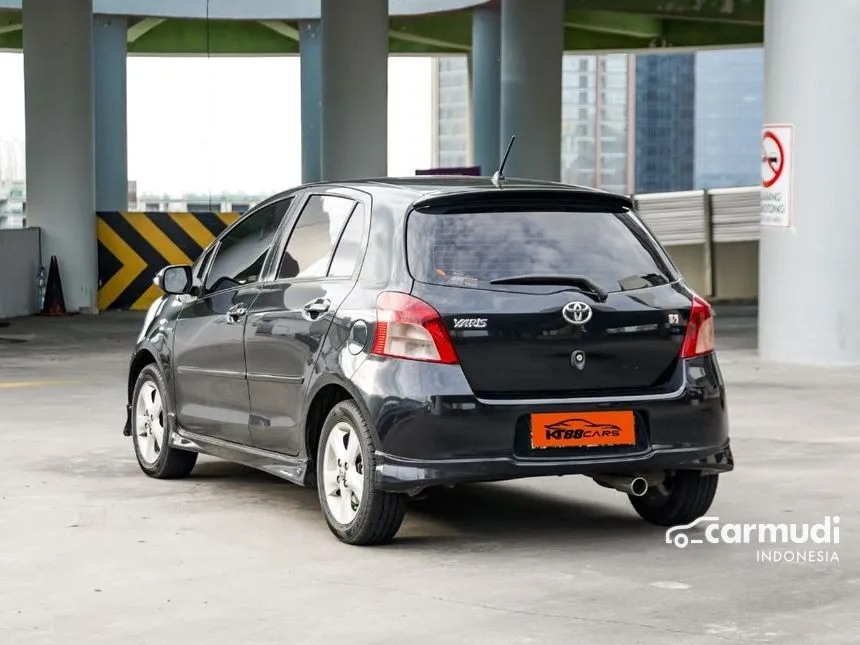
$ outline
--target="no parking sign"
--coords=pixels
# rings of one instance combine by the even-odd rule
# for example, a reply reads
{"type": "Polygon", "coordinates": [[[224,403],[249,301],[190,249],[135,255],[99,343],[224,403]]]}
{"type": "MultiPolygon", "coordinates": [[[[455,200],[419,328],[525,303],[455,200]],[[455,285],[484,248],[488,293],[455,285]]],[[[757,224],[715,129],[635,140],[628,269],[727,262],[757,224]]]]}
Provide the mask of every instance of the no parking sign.
{"type": "Polygon", "coordinates": [[[768,125],[764,127],[762,139],[762,197],[761,226],[791,227],[791,208],[793,169],[793,139],[794,129],[792,125],[768,125]]]}

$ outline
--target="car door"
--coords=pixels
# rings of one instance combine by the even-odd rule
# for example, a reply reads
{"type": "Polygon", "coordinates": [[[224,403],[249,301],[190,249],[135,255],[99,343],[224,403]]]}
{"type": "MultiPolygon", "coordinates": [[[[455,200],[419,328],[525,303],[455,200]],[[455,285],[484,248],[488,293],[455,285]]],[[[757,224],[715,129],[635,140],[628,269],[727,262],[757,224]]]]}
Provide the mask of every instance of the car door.
{"type": "Polygon", "coordinates": [[[245,333],[245,351],[251,406],[250,431],[256,447],[289,455],[297,454],[300,446],[306,384],[337,310],[351,289],[366,243],[370,208],[360,197],[335,194],[311,194],[306,198],[294,227],[285,238],[284,249],[272,281],[263,285],[259,295],[249,312],[245,333]]]}
{"type": "Polygon", "coordinates": [[[180,428],[204,435],[241,444],[251,444],[248,422],[250,401],[247,383],[243,339],[246,314],[260,293],[260,279],[267,264],[270,250],[291,202],[287,199],[264,205],[244,217],[222,234],[214,247],[196,296],[189,298],[177,320],[174,333],[174,390],[176,415],[180,428]]]}

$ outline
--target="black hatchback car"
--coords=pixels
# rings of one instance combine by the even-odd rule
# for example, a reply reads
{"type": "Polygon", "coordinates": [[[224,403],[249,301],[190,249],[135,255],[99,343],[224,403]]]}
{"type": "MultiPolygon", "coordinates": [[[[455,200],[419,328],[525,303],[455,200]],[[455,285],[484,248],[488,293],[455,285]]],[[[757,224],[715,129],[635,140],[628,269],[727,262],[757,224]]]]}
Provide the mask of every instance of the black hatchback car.
{"type": "Polygon", "coordinates": [[[166,293],[151,306],[135,346],[129,370],[127,425],[141,469],[152,478],[188,476],[200,452],[255,467],[303,486],[316,486],[328,526],[338,538],[353,545],[392,540],[401,525],[409,497],[436,486],[580,473],[628,495],[635,510],[647,521],[666,526],[688,523],[708,512],[720,473],[732,470],[724,385],[715,354],[712,307],[690,289],[627,197],[555,183],[470,177],[418,177],[304,185],[261,202],[221,234],[193,265],[163,268],[154,281],[166,293]]]}

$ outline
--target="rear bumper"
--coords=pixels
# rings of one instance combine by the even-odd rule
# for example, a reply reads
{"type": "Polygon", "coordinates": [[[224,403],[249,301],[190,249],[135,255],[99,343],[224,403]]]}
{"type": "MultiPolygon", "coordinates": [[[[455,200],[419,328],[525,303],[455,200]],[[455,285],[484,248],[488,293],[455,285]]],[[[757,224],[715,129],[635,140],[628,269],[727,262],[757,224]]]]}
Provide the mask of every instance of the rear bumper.
{"type": "Polygon", "coordinates": [[[359,390],[376,436],[377,464],[375,479],[383,490],[406,490],[446,484],[572,474],[624,473],[679,469],[694,469],[709,472],[727,472],[735,467],[730,445],[725,390],[716,357],[711,355],[681,362],[665,393],[653,396],[552,400],[486,400],[474,397],[459,366],[371,358],[364,362],[351,379],[359,390]],[[542,412],[572,413],[632,409],[636,418],[636,444],[628,446],[534,450],[531,446],[530,414],[542,412]],[[375,393],[386,392],[384,398],[375,393]]]}
{"type": "Polygon", "coordinates": [[[711,474],[731,471],[733,467],[733,457],[729,441],[722,446],[690,449],[652,450],[641,454],[585,459],[546,459],[534,460],[511,458],[420,461],[402,459],[378,452],[375,479],[378,488],[394,492],[433,486],[472,482],[484,482],[546,476],[557,476],[577,474],[592,475],[603,473],[628,474],[670,470],[696,470],[711,474]]]}

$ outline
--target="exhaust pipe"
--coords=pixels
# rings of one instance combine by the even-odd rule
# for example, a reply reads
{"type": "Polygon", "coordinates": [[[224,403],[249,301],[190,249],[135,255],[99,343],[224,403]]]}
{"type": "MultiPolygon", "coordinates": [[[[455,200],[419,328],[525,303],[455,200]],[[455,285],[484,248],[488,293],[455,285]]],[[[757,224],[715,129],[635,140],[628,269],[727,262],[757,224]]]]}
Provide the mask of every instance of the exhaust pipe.
{"type": "Polygon", "coordinates": [[[640,497],[645,495],[649,487],[649,484],[646,478],[639,476],[602,474],[594,477],[594,480],[599,484],[636,497],[640,497]]]}

